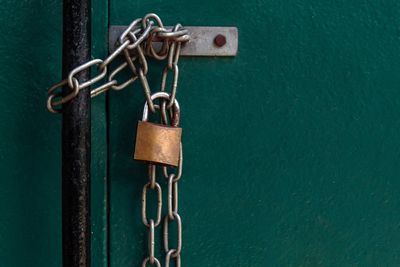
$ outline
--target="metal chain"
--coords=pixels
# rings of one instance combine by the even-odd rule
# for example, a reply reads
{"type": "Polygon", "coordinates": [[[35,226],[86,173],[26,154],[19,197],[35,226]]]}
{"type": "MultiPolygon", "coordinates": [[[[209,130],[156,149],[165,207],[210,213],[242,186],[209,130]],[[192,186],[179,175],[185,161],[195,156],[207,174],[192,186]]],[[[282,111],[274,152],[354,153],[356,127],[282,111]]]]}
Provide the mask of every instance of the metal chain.
{"type": "MultiPolygon", "coordinates": [[[[163,236],[164,240],[164,249],[166,254],[165,261],[165,266],[169,267],[172,260],[175,260],[175,267],[181,267],[182,234],[182,221],[178,211],[178,196],[179,198],[178,184],[182,176],[183,162],[182,142],[180,145],[180,150],[178,166],[169,173],[169,167],[163,165],[163,174],[167,182],[167,213],[164,218],[163,236]],[[171,221],[176,223],[177,234],[176,241],[177,243],[175,248],[170,248],[169,231],[169,225],[171,221]]],[[[167,102],[163,101],[161,105],[161,122],[165,125],[171,124],[169,126],[176,127],[179,123],[179,117],[173,115],[178,114],[167,107],[167,102]]],[[[173,98],[173,92],[169,93],[170,98],[169,103],[173,98]]],[[[176,85],[174,89],[176,92],[176,85]]],[[[174,99],[173,105],[176,100],[174,99]]]]}
{"type": "MultiPolygon", "coordinates": [[[[182,221],[178,211],[178,198],[179,194],[178,189],[178,183],[182,175],[183,158],[182,143],[180,149],[179,163],[175,171],[169,173],[168,167],[163,166],[163,172],[164,176],[167,180],[168,188],[168,194],[167,198],[168,202],[168,210],[167,214],[164,218],[163,236],[164,238],[164,249],[166,254],[165,261],[165,267],[169,267],[172,260],[175,260],[175,267],[181,267],[182,235],[182,221]],[[177,235],[176,240],[177,243],[175,248],[170,248],[169,233],[169,226],[170,222],[176,222],[177,235]]],[[[172,126],[176,126],[180,123],[176,118],[172,117],[175,112],[170,112],[170,117],[167,114],[172,108],[176,98],[177,86],[178,86],[179,72],[178,64],[181,47],[181,43],[173,42],[169,48],[168,61],[163,71],[160,91],[165,91],[168,74],[169,72],[173,72],[173,77],[170,91],[169,93],[170,97],[169,102],[163,101],[161,105],[161,120],[163,124],[168,124],[168,120],[174,123],[172,126]]],[[[174,32],[180,31],[182,27],[179,23],[174,28],[174,32]]]]}
{"type": "MultiPolygon", "coordinates": [[[[171,29],[166,29],[161,20],[156,14],[151,13],[141,18],[135,19],[119,37],[119,45],[116,50],[105,59],[94,59],[73,69],[65,79],[51,87],[48,91],[47,107],[50,112],[57,113],[61,112],[60,106],[76,97],[81,90],[89,87],[99,82],[108,76],[107,81],[91,90],[91,98],[110,90],[122,90],[139,79],[142,85],[147,103],[145,107],[145,112],[160,110],[162,124],[174,127],[179,126],[179,115],[180,111],[176,99],[179,75],[178,63],[180,55],[182,43],[189,41],[188,31],[178,24],[171,29]],[[157,105],[153,101],[159,93],[152,94],[147,78],[147,74],[149,69],[146,55],[159,60],[167,59],[167,63],[162,73],[160,90],[164,97],[157,105]],[[80,82],[74,77],[80,72],[93,67],[97,67],[95,76],[87,81],[80,82]],[[121,53],[126,60],[110,72],[109,66],[121,53]],[[126,69],[130,69],[130,77],[124,81],[118,81],[116,77],[126,69]],[[172,81],[169,92],[166,91],[168,76],[171,71],[172,81]],[[162,41],[161,50],[156,51],[153,42],[162,41]],[[70,90],[68,94],[63,95],[60,89],[66,85],[70,90]]],[[[180,149],[179,166],[173,169],[165,166],[161,167],[167,182],[168,201],[167,205],[168,211],[163,222],[163,230],[165,257],[165,266],[169,267],[172,260],[177,267],[181,267],[182,233],[182,222],[178,210],[178,183],[182,175],[183,153],[182,155],[182,143],[180,149]],[[177,227],[177,243],[175,248],[170,248],[169,231],[170,222],[175,222],[177,227]]],[[[157,180],[157,166],[153,164],[148,164],[148,182],[144,185],[142,193],[142,221],[148,230],[148,256],[142,261],[142,267],[149,265],[161,267],[161,262],[155,257],[155,230],[161,224],[162,202],[162,189],[157,180]],[[154,191],[157,195],[156,218],[149,218],[147,212],[147,195],[149,191],[154,191]]]]}
{"type": "Polygon", "coordinates": [[[161,266],[159,260],[155,256],[155,228],[159,225],[161,221],[162,201],[162,190],[160,185],[156,181],[156,165],[149,164],[148,169],[149,167],[149,182],[145,184],[143,188],[142,199],[142,221],[144,225],[148,228],[148,254],[150,255],[143,260],[142,267],[146,267],[148,262],[152,265],[161,266]],[[147,195],[148,189],[155,190],[157,194],[157,214],[156,219],[148,219],[147,214],[147,195]]]}
{"type": "MultiPolygon", "coordinates": [[[[182,145],[181,143],[180,148],[179,162],[175,172],[168,173],[168,167],[163,166],[163,173],[168,185],[167,205],[168,211],[164,218],[163,236],[164,242],[164,250],[166,254],[165,261],[165,267],[169,267],[171,265],[171,261],[175,260],[175,267],[181,267],[182,235],[182,221],[178,211],[178,198],[179,194],[178,187],[178,183],[182,176],[183,156],[182,145]],[[169,225],[171,221],[176,223],[177,234],[176,241],[177,243],[175,248],[170,248],[169,233],[169,225]]],[[[171,112],[167,115],[169,109],[170,112],[175,101],[178,83],[179,73],[178,63],[181,49],[181,43],[172,43],[169,50],[168,58],[168,62],[163,71],[160,91],[165,91],[167,78],[169,72],[172,71],[173,75],[169,102],[163,101],[161,104],[161,120],[163,124],[167,124],[171,121],[172,126],[177,126],[179,122],[178,118],[174,117],[175,112],[171,112]]],[[[178,23],[173,30],[178,32],[182,26],[178,23]]]]}
{"type": "MultiPolygon", "coordinates": [[[[164,249],[166,254],[165,261],[165,267],[169,267],[171,263],[174,259],[176,267],[181,267],[182,235],[182,221],[178,211],[178,198],[179,194],[178,187],[178,183],[182,176],[183,158],[182,144],[180,144],[180,150],[178,167],[174,168],[176,170],[169,173],[168,167],[163,165],[163,174],[167,181],[168,188],[167,192],[167,214],[164,218],[163,236],[164,240],[164,249]],[[177,243],[175,248],[170,248],[169,231],[169,225],[171,221],[176,223],[177,234],[176,241],[177,243]]],[[[170,97],[168,103],[164,100],[161,104],[161,122],[165,125],[171,124],[169,126],[176,127],[179,123],[180,116],[175,116],[177,112],[172,111],[175,102],[178,83],[179,73],[178,63],[181,49],[181,43],[177,43],[173,42],[169,48],[168,61],[166,66],[163,71],[160,91],[165,92],[168,73],[172,70],[173,74],[172,84],[170,92],[168,93],[170,97]]],[[[182,26],[178,23],[174,28],[174,33],[180,30],[182,26]]]]}
{"type": "MultiPolygon", "coordinates": [[[[165,266],[170,266],[171,262],[175,260],[175,266],[180,267],[181,263],[182,237],[182,221],[178,211],[178,200],[179,194],[178,187],[178,183],[182,175],[183,156],[181,143],[180,148],[178,167],[170,167],[162,166],[163,174],[165,176],[167,184],[167,213],[164,218],[163,225],[163,239],[165,254],[165,266]],[[170,248],[169,231],[169,224],[172,222],[176,223],[177,235],[177,243],[175,248],[170,248]]],[[[144,259],[141,267],[146,267],[148,263],[159,266],[159,262],[154,255],[154,232],[156,227],[160,224],[162,205],[162,195],[161,188],[157,182],[157,165],[148,164],[149,175],[148,173],[149,181],[143,188],[142,203],[142,219],[143,223],[148,229],[148,238],[149,256],[144,259]],[[153,189],[157,191],[158,198],[157,207],[157,215],[155,219],[148,220],[147,215],[147,195],[148,189],[153,189]]],[[[180,109],[178,102],[175,97],[173,106],[170,108],[166,107],[172,97],[172,93],[162,92],[156,92],[151,97],[152,100],[160,99],[160,104],[153,105],[156,110],[160,110],[161,124],[173,127],[179,127],[180,109]]],[[[147,118],[150,108],[148,103],[146,103],[143,112],[143,117],[147,118]]]]}
{"type": "Polygon", "coordinates": [[[175,259],[175,266],[180,267],[181,265],[181,261],[182,239],[182,223],[180,215],[178,213],[178,181],[175,181],[175,175],[172,173],[168,179],[168,214],[164,218],[163,237],[164,235],[164,249],[166,254],[165,263],[166,267],[170,266],[171,259],[175,259]],[[177,243],[176,248],[170,248],[169,243],[169,222],[175,222],[177,227],[177,243]]]}
{"type": "MultiPolygon", "coordinates": [[[[182,152],[182,143],[180,147],[179,165],[170,174],[167,166],[163,166],[163,175],[165,176],[167,183],[167,213],[164,218],[163,224],[163,237],[164,249],[166,254],[165,259],[165,266],[170,267],[171,261],[175,261],[175,267],[181,267],[182,235],[182,221],[178,211],[178,197],[179,199],[178,183],[181,178],[182,174],[183,155],[182,152]],[[171,222],[175,222],[177,231],[177,243],[175,248],[170,248],[169,231],[169,225],[171,222]]],[[[144,185],[142,195],[142,222],[148,229],[148,256],[142,261],[142,267],[146,267],[149,264],[160,267],[161,265],[159,261],[154,255],[155,247],[155,240],[154,236],[155,228],[161,223],[162,201],[162,191],[161,187],[157,181],[157,165],[149,164],[148,167],[148,177],[149,181],[144,185]],[[157,194],[156,218],[149,219],[147,215],[147,194],[149,190],[154,190],[157,194]]],[[[169,109],[167,107],[167,101],[163,101],[161,106],[159,105],[155,105],[156,109],[164,110],[161,114],[161,123],[175,128],[179,123],[178,117],[173,114],[180,114],[180,108],[175,99],[173,107],[177,110],[169,109]]],[[[144,113],[147,113],[150,109],[148,104],[145,106],[144,113]]],[[[171,94],[163,92],[168,96],[168,103],[172,97],[171,94]]],[[[152,95],[153,100],[159,93],[158,93],[152,95]]]]}
{"type": "Polygon", "coordinates": [[[65,79],[54,85],[48,90],[47,107],[50,112],[55,113],[60,113],[62,104],[69,102],[77,96],[80,91],[93,85],[103,80],[107,75],[109,80],[91,89],[91,98],[97,96],[109,90],[120,90],[124,89],[139,79],[143,87],[146,99],[152,112],[155,112],[154,102],[151,99],[151,91],[147,79],[148,67],[146,55],[154,58],[158,60],[162,60],[168,57],[168,68],[163,73],[161,91],[165,90],[166,76],[171,69],[174,73],[174,80],[171,90],[171,98],[167,108],[171,108],[176,95],[176,87],[178,76],[178,72],[177,63],[179,56],[181,44],[188,41],[190,38],[188,31],[178,24],[172,29],[166,29],[159,16],[153,13],[150,13],[142,18],[135,19],[121,35],[117,49],[105,59],[94,59],[73,69],[65,79]],[[94,77],[86,81],[79,82],[75,77],[79,72],[93,68],[95,66],[95,73],[94,77]],[[109,71],[109,65],[122,53],[125,57],[125,62],[116,67],[113,71],[109,71]],[[122,82],[117,80],[116,76],[128,68],[131,70],[130,78],[122,82]],[[163,44],[160,51],[155,51],[153,43],[160,40],[163,44]],[[61,88],[65,86],[69,88],[69,93],[63,94],[61,88]]]}

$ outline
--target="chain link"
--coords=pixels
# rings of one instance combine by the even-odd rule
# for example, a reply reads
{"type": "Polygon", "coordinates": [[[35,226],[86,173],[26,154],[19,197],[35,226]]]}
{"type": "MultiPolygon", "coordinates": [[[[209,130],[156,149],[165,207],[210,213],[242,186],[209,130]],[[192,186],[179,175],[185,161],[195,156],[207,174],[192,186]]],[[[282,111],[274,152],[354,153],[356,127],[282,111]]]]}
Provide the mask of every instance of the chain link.
{"type": "Polygon", "coordinates": [[[142,221],[145,226],[150,227],[150,225],[149,221],[147,217],[147,193],[149,188],[156,191],[157,195],[157,216],[155,222],[155,227],[157,227],[160,223],[161,219],[162,203],[162,191],[161,187],[157,182],[153,181],[150,180],[143,188],[142,197],[142,221]],[[154,188],[151,187],[153,184],[154,188]]]}
{"type": "Polygon", "coordinates": [[[121,35],[118,40],[118,46],[114,52],[104,59],[94,59],[79,66],[72,70],[65,79],[51,87],[48,91],[47,106],[48,110],[53,113],[61,113],[61,105],[70,101],[78,95],[80,91],[102,81],[108,75],[108,80],[91,90],[91,96],[92,98],[110,90],[120,90],[124,89],[139,79],[141,83],[151,111],[155,112],[154,102],[151,99],[151,89],[147,80],[148,66],[145,54],[158,60],[165,60],[168,56],[168,71],[164,70],[162,78],[163,82],[161,87],[165,89],[165,85],[168,73],[171,69],[174,73],[174,79],[171,88],[171,93],[172,97],[168,103],[168,108],[172,108],[176,94],[176,87],[178,79],[177,62],[181,45],[183,42],[187,42],[190,38],[188,31],[178,24],[172,29],[166,29],[161,19],[155,13],[150,13],[142,18],[135,19],[121,35]],[[94,68],[95,66],[97,75],[86,81],[79,81],[74,77],[80,72],[94,68]],[[111,71],[107,67],[122,53],[125,57],[125,62],[121,64],[111,71]],[[129,79],[123,82],[118,81],[116,77],[119,73],[124,71],[129,67],[131,72],[129,79]],[[155,51],[153,43],[160,40],[162,44],[160,51],[155,51]],[[69,87],[68,93],[61,93],[61,87],[69,87]],[[172,57],[176,58],[171,64],[172,57]],[[176,67],[171,65],[176,63],[176,67]]]}
{"type": "Polygon", "coordinates": [[[170,249],[166,255],[165,266],[165,267],[169,267],[170,265],[171,259],[175,259],[175,265],[176,267],[180,267],[181,265],[181,257],[179,253],[176,257],[175,257],[172,255],[176,253],[176,250],[172,249],[171,250],[170,249]]]}
{"type": "Polygon", "coordinates": [[[148,252],[149,256],[144,259],[142,265],[142,266],[146,267],[148,262],[152,265],[160,266],[160,262],[155,256],[155,228],[159,225],[161,221],[162,201],[162,190],[160,185],[156,181],[156,166],[149,163],[148,170],[149,168],[148,176],[149,182],[144,185],[142,195],[142,221],[144,225],[148,228],[148,252]],[[147,195],[148,189],[155,190],[157,194],[157,212],[156,219],[148,219],[147,214],[147,195]]]}
{"type": "Polygon", "coordinates": [[[175,250],[175,251],[171,256],[175,258],[176,257],[181,253],[182,245],[182,222],[179,214],[175,212],[173,212],[173,219],[170,219],[168,215],[164,217],[164,226],[163,230],[164,234],[164,248],[166,253],[170,252],[169,243],[169,222],[172,221],[176,222],[177,228],[177,248],[173,250],[175,250]]]}

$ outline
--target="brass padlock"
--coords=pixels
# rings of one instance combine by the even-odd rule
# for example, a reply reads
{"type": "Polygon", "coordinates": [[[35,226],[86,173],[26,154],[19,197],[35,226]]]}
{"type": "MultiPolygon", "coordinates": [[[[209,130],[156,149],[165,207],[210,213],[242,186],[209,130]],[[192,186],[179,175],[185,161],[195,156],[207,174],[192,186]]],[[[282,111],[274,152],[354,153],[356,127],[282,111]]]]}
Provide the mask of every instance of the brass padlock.
{"type": "MultiPolygon", "coordinates": [[[[178,102],[175,100],[172,108],[173,112],[171,126],[148,122],[148,106],[147,101],[144,107],[142,121],[138,122],[135,147],[134,158],[136,160],[144,161],[159,164],[173,166],[179,166],[180,147],[182,131],[182,128],[178,127],[179,123],[179,116],[180,110],[178,102]]],[[[170,95],[165,92],[159,92],[152,95],[150,99],[154,100],[160,98],[167,100],[170,100],[170,95]]]]}

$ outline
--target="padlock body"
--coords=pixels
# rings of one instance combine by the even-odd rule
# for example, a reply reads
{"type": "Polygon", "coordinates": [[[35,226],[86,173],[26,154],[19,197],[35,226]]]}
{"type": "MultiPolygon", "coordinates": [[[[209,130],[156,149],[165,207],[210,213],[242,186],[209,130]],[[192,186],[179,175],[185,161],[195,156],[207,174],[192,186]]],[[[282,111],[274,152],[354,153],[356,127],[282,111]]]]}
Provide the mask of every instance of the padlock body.
{"type": "Polygon", "coordinates": [[[136,142],[135,146],[134,159],[153,163],[174,166],[178,166],[179,162],[181,137],[182,133],[182,128],[156,124],[144,121],[139,121],[137,127],[136,142]]]}

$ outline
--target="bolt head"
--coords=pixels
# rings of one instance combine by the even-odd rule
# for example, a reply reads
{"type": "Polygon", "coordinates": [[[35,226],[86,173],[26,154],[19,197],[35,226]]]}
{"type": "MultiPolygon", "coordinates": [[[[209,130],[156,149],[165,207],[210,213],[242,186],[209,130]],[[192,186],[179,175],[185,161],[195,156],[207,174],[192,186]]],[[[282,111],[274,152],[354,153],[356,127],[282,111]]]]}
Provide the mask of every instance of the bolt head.
{"type": "Polygon", "coordinates": [[[222,34],[218,34],[214,39],[214,44],[218,47],[223,47],[226,43],[226,37],[223,35],[222,34]]]}

